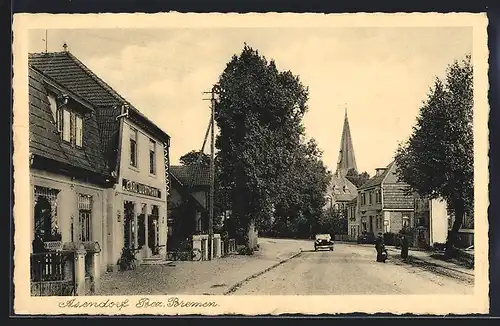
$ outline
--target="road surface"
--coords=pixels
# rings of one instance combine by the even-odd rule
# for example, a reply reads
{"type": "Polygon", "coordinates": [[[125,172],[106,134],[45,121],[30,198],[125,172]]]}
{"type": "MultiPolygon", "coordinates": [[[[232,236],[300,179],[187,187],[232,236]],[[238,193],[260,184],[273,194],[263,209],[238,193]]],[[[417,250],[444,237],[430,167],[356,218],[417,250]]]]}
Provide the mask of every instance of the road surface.
{"type": "Polygon", "coordinates": [[[298,256],[255,278],[245,282],[231,294],[238,295],[330,295],[353,294],[357,295],[374,294],[473,294],[474,286],[469,282],[434,273],[419,267],[404,264],[396,257],[390,257],[386,263],[376,263],[375,258],[375,248],[366,246],[345,244],[336,244],[334,251],[324,251],[314,252],[312,242],[310,242],[310,249],[303,252],[298,256]]]}

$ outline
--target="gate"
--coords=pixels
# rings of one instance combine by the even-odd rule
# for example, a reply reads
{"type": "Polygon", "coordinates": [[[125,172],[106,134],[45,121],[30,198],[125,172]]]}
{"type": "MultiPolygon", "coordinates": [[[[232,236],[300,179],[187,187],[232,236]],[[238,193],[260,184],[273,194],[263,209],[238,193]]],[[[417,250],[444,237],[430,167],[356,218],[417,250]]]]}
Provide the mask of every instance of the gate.
{"type": "Polygon", "coordinates": [[[31,296],[71,296],[75,295],[75,281],[73,251],[59,251],[57,252],[53,252],[37,253],[31,254],[31,296]]]}

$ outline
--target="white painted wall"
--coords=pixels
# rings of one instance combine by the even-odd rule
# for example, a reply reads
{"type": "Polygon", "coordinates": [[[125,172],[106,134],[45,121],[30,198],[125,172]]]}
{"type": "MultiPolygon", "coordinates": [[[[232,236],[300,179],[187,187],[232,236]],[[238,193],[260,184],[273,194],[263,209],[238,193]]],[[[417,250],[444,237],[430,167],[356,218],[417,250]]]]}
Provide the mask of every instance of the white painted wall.
{"type": "Polygon", "coordinates": [[[447,205],[445,201],[440,199],[432,199],[429,204],[430,216],[430,246],[437,242],[438,243],[445,243],[447,238],[448,232],[448,218],[447,205]]]}

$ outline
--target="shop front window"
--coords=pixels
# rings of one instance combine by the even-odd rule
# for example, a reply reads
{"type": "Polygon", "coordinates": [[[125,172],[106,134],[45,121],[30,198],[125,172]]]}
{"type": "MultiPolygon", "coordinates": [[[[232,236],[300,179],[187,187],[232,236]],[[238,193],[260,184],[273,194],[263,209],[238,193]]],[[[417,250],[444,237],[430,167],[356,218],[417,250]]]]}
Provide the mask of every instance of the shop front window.
{"type": "Polygon", "coordinates": [[[42,241],[61,241],[61,235],[58,227],[57,208],[59,190],[43,187],[35,186],[35,192],[34,215],[35,220],[34,227],[35,237],[42,241]]]}
{"type": "Polygon", "coordinates": [[[125,201],[124,204],[124,248],[135,248],[135,230],[134,215],[135,207],[134,202],[129,201],[125,201]]]}

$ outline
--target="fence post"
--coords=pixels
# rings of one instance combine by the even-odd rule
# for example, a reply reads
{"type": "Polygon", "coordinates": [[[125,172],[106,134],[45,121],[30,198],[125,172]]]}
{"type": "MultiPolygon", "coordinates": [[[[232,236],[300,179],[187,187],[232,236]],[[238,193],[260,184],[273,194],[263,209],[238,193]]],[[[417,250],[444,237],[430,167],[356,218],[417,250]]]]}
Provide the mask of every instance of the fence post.
{"type": "Polygon", "coordinates": [[[85,296],[86,292],[85,285],[85,261],[86,251],[82,243],[79,247],[75,252],[74,258],[75,278],[75,294],[78,296],[85,296]]]}
{"type": "Polygon", "coordinates": [[[92,292],[97,292],[100,288],[100,253],[98,252],[94,252],[92,257],[92,266],[91,270],[92,286],[92,292]]]}

